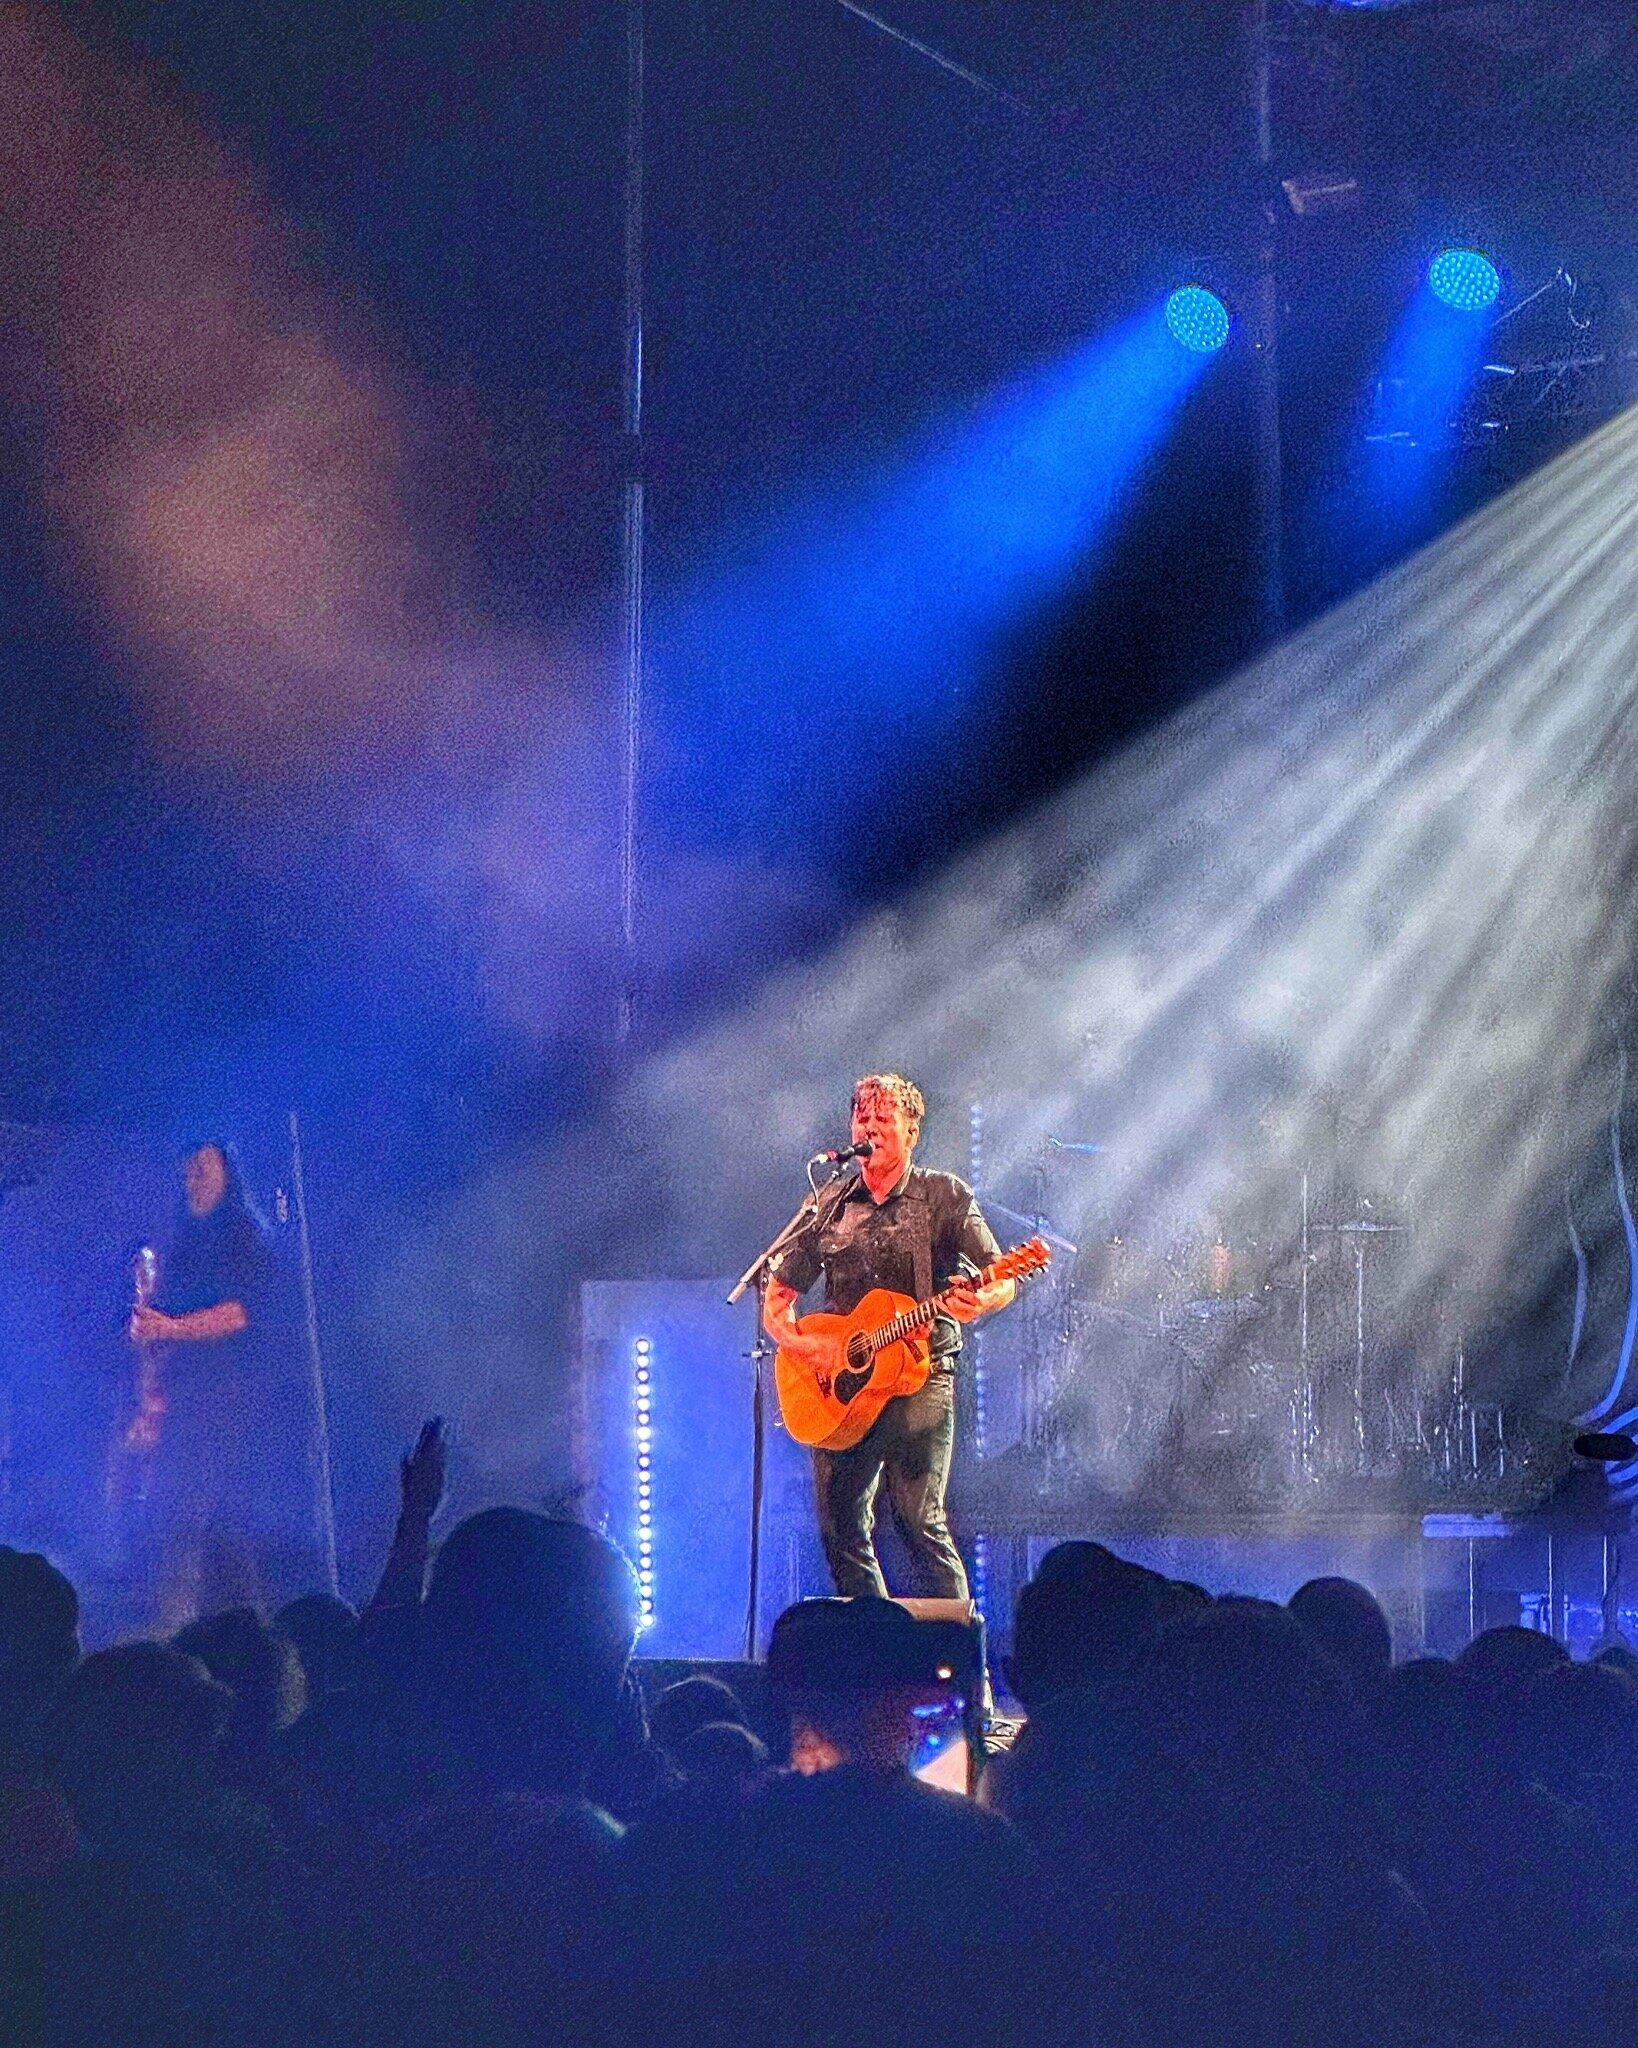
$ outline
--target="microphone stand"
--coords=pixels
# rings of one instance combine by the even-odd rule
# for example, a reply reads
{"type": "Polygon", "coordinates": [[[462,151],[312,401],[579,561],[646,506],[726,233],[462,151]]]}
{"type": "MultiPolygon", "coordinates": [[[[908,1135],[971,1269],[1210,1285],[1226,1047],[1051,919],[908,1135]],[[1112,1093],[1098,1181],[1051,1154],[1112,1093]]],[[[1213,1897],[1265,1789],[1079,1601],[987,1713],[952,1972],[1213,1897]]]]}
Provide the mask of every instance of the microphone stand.
{"type": "Polygon", "coordinates": [[[725,1299],[734,1306],[754,1286],[757,1311],[754,1342],[746,1355],[753,1369],[751,1510],[747,1608],[744,1652],[747,1663],[755,1660],[759,1629],[761,1554],[766,1435],[765,1365],[772,1349],[763,1324],[763,1299],[773,1261],[815,1220],[826,1189],[812,1183],[813,1168],[827,1157],[822,1151],[808,1159],[810,1191],[781,1230],[738,1279],[725,1299]]]}

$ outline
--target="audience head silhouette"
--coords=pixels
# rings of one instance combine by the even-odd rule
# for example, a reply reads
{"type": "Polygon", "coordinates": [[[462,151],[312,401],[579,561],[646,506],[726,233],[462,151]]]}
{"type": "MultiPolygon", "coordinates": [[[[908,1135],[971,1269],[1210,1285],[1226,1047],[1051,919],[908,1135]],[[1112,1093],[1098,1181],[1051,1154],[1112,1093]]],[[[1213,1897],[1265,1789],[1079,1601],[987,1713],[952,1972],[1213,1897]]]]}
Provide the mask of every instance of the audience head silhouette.
{"type": "Polygon", "coordinates": [[[655,1741],[672,1754],[697,1730],[707,1725],[729,1723],[745,1726],[745,1715],[737,1695],[727,1683],[708,1674],[696,1673],[670,1684],[654,1698],[648,1709],[649,1730],[655,1741]]]}
{"type": "Polygon", "coordinates": [[[1306,1582],[1291,1598],[1287,1606],[1307,1637],[1349,1681],[1357,1699],[1366,1700],[1376,1691],[1392,1666],[1392,1638],[1388,1621],[1375,1597],[1359,1583],[1342,1577],[1319,1577],[1306,1582]]]}
{"type": "Polygon", "coordinates": [[[194,1658],[233,1695],[233,1705],[226,1736],[229,1748],[239,1756],[266,1753],[278,1733],[293,1723],[306,1706],[306,1685],[300,1659],[293,1644],[269,1628],[251,1608],[239,1607],[193,1622],[175,1635],[174,1646],[194,1658]]]}
{"type": "Polygon", "coordinates": [[[686,1782],[729,1790],[757,1777],[768,1765],[768,1749],[758,1736],[737,1722],[713,1721],[694,1728],[676,1744],[671,1752],[677,1768],[686,1782]]]}
{"type": "Polygon", "coordinates": [[[455,1775],[524,1789],[578,1791],[593,1752],[613,1726],[636,1634],[639,1609],[637,1577],[625,1556],[599,1534],[580,1524],[515,1508],[493,1508],[474,1515],[454,1528],[434,1559],[425,1606],[422,1648],[422,1700],[455,1775]]]}
{"type": "Polygon", "coordinates": [[[1011,1684],[1026,1707],[1035,1710],[1054,1695],[1104,1688],[1126,1671],[1156,1633],[1160,1614],[1159,1580],[1153,1574],[1120,1559],[1098,1545],[1061,1545],[1043,1562],[1043,1570],[1020,1592],[1015,1615],[1014,1649],[1006,1667],[1011,1684]]]}
{"type": "Polygon", "coordinates": [[[62,1684],[47,1721],[47,1744],[82,1825],[93,1835],[121,1816],[193,1801],[209,1786],[214,1759],[228,1725],[233,1699],[227,1688],[212,1680],[196,1660],[170,1645],[136,1641],[95,1653],[84,1659],[62,1684]]]}
{"type": "Polygon", "coordinates": [[[914,1709],[918,1702],[937,1696],[937,1681],[929,1670],[916,1623],[903,1607],[871,1595],[849,1599],[816,1599],[800,1602],[780,1616],[769,1641],[769,1677],[792,1720],[792,1763],[808,1773],[843,1761],[879,1770],[903,1770],[909,1763],[915,1739],[914,1709]]]}
{"type": "Polygon", "coordinates": [[[293,1644],[301,1660],[308,1698],[316,1701],[351,1679],[359,1625],[356,1609],[337,1595],[310,1592],[288,1602],[275,1616],[274,1628],[293,1644]]]}
{"type": "Polygon", "coordinates": [[[0,1754],[14,1746],[26,1747],[32,1740],[40,1711],[79,1657],[79,1603],[73,1584],[42,1555],[0,1545],[0,1754]]]}
{"type": "Polygon", "coordinates": [[[1331,1666],[1314,1650],[1293,1618],[1274,1603],[1228,1595],[1164,1630],[1133,1675],[1136,1715],[1151,1755],[1168,1767],[1206,1772],[1222,1783],[1253,1787],[1280,1784],[1294,1771],[1316,1782],[1327,1777],[1349,1732],[1347,1690],[1331,1666]]]}

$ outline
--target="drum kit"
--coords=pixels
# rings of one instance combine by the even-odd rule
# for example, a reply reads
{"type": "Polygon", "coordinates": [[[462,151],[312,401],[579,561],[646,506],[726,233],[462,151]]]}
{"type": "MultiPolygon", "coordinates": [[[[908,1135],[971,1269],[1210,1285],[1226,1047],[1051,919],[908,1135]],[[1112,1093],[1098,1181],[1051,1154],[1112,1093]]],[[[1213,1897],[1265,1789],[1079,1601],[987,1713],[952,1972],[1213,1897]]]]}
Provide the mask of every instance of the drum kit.
{"type": "MultiPolygon", "coordinates": [[[[1050,1217],[984,1204],[998,1229],[1047,1235],[1056,1255],[1055,1278],[1027,1297],[1021,1314],[1019,1455],[1043,1494],[1086,1488],[1130,1498],[1243,1510],[1477,1496],[1504,1476],[1507,1452],[1498,1417],[1468,1400],[1463,1335],[1453,1322],[1406,1312],[1415,1232],[1404,1210],[1324,1176],[1325,1201],[1314,1199],[1318,1173],[1301,1168],[1249,1222],[1240,1208],[1233,1226],[1177,1218],[1123,1230],[1091,1204],[1082,1229],[1059,1233],[1050,1217]]],[[[1096,1153],[1090,1140],[1053,1139],[1051,1153],[1096,1153]]],[[[1026,1199],[1040,1202],[1049,1190],[1039,1166],[1026,1199]]]]}

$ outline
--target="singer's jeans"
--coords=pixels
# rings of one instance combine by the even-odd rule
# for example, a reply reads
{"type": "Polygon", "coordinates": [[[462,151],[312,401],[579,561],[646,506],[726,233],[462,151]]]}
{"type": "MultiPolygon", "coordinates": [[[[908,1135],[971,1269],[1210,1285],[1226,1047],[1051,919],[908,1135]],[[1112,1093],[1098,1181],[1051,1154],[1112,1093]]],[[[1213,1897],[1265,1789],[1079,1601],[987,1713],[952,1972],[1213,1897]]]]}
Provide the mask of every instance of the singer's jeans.
{"type": "Polygon", "coordinates": [[[892,1399],[862,1441],[847,1451],[813,1453],[821,1539],[836,1588],[843,1595],[888,1593],[874,1545],[875,1509],[884,1476],[893,1517],[912,1555],[916,1574],[926,1582],[912,1590],[936,1597],[969,1598],[968,1577],[947,1525],[945,1499],[955,1435],[955,1379],[952,1371],[938,1370],[918,1393],[892,1399]]]}

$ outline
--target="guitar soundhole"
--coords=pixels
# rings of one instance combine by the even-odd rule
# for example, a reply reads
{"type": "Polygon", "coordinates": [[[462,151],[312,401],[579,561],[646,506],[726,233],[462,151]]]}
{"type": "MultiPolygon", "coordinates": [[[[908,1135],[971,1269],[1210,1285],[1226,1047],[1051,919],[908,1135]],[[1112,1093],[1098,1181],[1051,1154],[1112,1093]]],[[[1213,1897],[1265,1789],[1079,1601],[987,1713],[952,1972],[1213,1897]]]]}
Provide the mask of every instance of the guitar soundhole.
{"type": "Polygon", "coordinates": [[[850,1403],[869,1382],[874,1373],[874,1357],[868,1335],[856,1331],[849,1339],[846,1348],[847,1366],[836,1374],[834,1391],[837,1399],[845,1406],[850,1403]]]}

